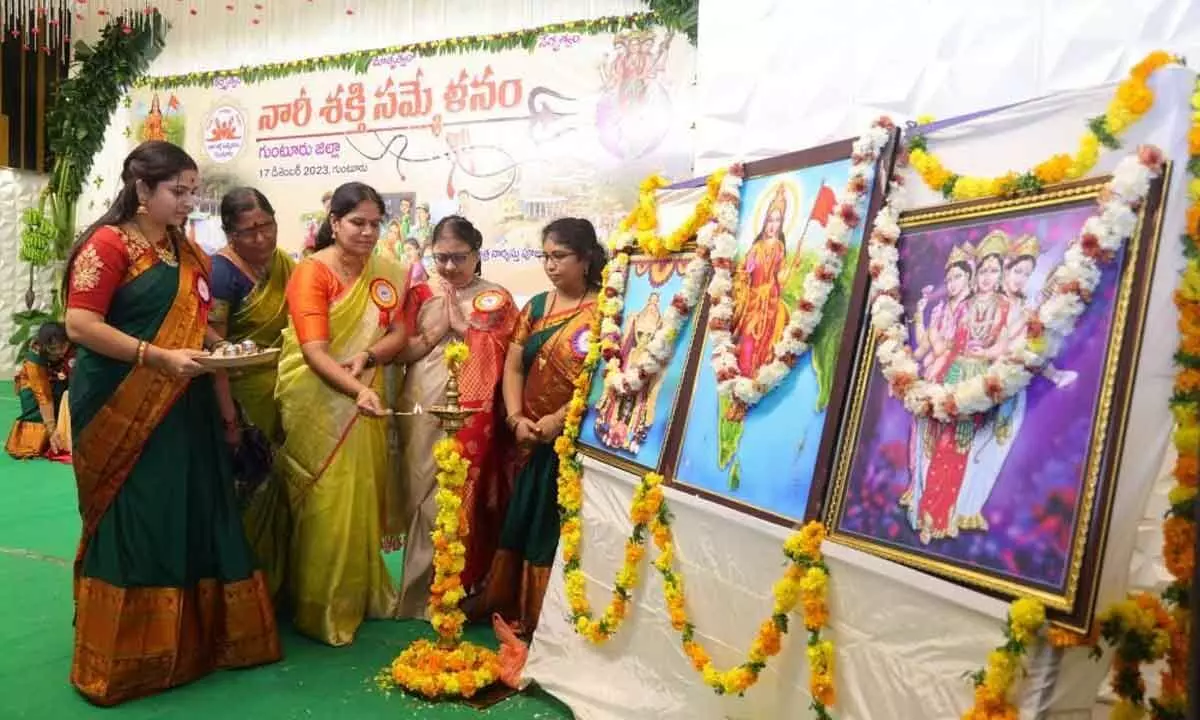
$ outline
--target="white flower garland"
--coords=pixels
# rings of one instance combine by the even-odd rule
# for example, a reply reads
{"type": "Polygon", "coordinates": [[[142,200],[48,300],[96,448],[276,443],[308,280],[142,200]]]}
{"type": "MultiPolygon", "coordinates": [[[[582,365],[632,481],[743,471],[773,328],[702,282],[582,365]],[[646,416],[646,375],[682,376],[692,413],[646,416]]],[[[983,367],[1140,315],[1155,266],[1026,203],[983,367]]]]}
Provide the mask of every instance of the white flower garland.
{"type": "MultiPolygon", "coordinates": [[[[774,345],[771,359],[757,370],[753,378],[742,375],[738,368],[733,331],[734,300],[732,296],[736,266],[738,213],[737,203],[718,202],[715,226],[707,226],[698,237],[699,246],[710,249],[714,273],[708,292],[711,302],[709,328],[712,345],[712,362],[720,395],[731,398],[743,412],[756,404],[785,378],[796,363],[809,349],[810,336],[820,324],[824,307],[841,272],[850,233],[859,223],[863,215],[877,158],[890,139],[894,123],[884,116],[876,120],[854,143],[849,179],[826,227],[826,240],[815,265],[804,281],[803,295],[792,309],[780,339],[774,345]]],[[[742,179],[732,171],[726,177],[742,179]]]]}
{"type": "MultiPolygon", "coordinates": [[[[630,367],[625,367],[621,355],[621,327],[630,256],[639,248],[634,233],[620,233],[612,239],[613,259],[610,264],[608,281],[602,292],[601,351],[605,364],[604,391],[620,396],[626,396],[637,392],[663,371],[673,357],[682,329],[701,298],[711,265],[709,254],[702,246],[685,268],[682,285],[664,312],[661,323],[649,342],[643,360],[630,367]]],[[[728,171],[721,180],[718,197],[732,193],[736,225],[740,178],[730,178],[728,171]]],[[[712,220],[704,228],[712,226],[712,220]]]]}
{"type": "Polygon", "coordinates": [[[1026,341],[1016,344],[993,363],[983,375],[947,385],[921,379],[909,342],[909,331],[904,321],[905,311],[901,303],[898,243],[900,213],[908,206],[903,181],[897,174],[891,182],[887,201],[875,218],[868,246],[871,277],[871,320],[877,343],[876,353],[881,373],[889,384],[889,390],[913,415],[943,421],[962,419],[991,410],[1026,387],[1034,376],[1055,358],[1089,304],[1101,276],[1101,268],[1113,258],[1137,226],[1139,209],[1153,179],[1162,173],[1163,153],[1153,146],[1141,146],[1136,153],[1121,161],[1099,197],[1099,213],[1087,219],[1078,237],[1070,242],[1062,263],[1047,280],[1048,296],[1041,302],[1026,324],[1026,341]]]}

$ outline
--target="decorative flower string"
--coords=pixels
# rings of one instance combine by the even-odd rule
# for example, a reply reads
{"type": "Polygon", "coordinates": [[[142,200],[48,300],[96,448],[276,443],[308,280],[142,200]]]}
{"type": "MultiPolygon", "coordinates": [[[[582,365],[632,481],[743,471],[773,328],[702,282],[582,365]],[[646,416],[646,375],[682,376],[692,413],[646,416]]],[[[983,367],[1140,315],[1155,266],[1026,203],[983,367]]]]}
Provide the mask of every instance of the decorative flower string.
{"type": "MultiPolygon", "coordinates": [[[[638,484],[630,510],[633,529],[626,543],[622,568],[617,572],[610,601],[598,619],[590,606],[586,590],[587,580],[582,570],[582,467],[576,447],[592,374],[601,357],[599,315],[591,327],[591,341],[581,369],[575,380],[562,435],[554,442],[559,461],[558,498],[561,519],[560,538],[564,564],[564,580],[574,631],[598,645],[615,635],[627,615],[648,536],[652,536],[659,552],[654,565],[663,576],[666,601],[672,625],[681,633],[684,649],[708,685],[720,694],[744,692],[756,682],[768,659],[780,652],[782,635],[788,631],[788,616],[799,602],[803,608],[805,625],[809,632],[810,691],[818,718],[829,720],[827,709],[834,704],[833,644],[820,635],[828,620],[826,600],[828,573],[819,549],[824,537],[824,527],[816,521],[790,537],[783,548],[791,563],[774,589],[775,605],[772,617],[761,624],[745,663],[724,672],[714,667],[705,649],[695,640],[695,628],[688,616],[684,600],[682,575],[673,570],[674,547],[669,514],[661,488],[662,476],[648,472],[638,484]]],[[[602,284],[607,285],[611,265],[605,268],[602,284]]]]}
{"type": "MultiPolygon", "coordinates": [[[[555,450],[559,460],[558,497],[560,508],[560,545],[564,563],[563,575],[573,626],[578,633],[594,643],[602,643],[615,634],[626,616],[632,591],[638,581],[640,563],[644,553],[648,513],[657,512],[662,499],[661,490],[649,497],[643,491],[636,495],[630,514],[634,527],[626,544],[623,566],[614,580],[611,600],[597,620],[586,596],[586,577],[581,568],[583,472],[576,445],[582,420],[587,408],[587,396],[593,372],[601,356],[600,343],[601,314],[597,314],[591,326],[589,348],[580,371],[574,380],[574,392],[567,411],[563,432],[555,441],[555,450]]],[[[602,275],[602,285],[607,287],[612,265],[608,265],[602,275]]]]}
{"type": "MultiPolygon", "coordinates": [[[[394,660],[390,668],[390,677],[379,678],[382,685],[393,684],[428,698],[449,697],[470,697],[496,681],[500,672],[499,658],[492,650],[460,641],[466,617],[459,606],[466,594],[461,581],[466,551],[463,539],[470,533],[461,495],[468,479],[469,461],[462,455],[460,442],[453,437],[446,437],[434,444],[433,453],[437,468],[436,515],[432,538],[434,546],[434,577],[430,589],[429,607],[432,625],[439,637],[437,644],[423,639],[415,641],[394,660]]],[[[465,343],[454,342],[447,345],[443,356],[450,374],[457,377],[470,354],[465,343]]]]}
{"type": "Polygon", "coordinates": [[[1024,673],[1023,659],[1032,643],[1046,622],[1045,608],[1039,601],[1023,597],[1012,604],[1004,631],[1006,642],[990,652],[986,667],[971,675],[975,686],[974,705],[962,716],[963,720],[1018,720],[1019,712],[1010,699],[1010,692],[1018,677],[1024,673]]]}
{"type": "Polygon", "coordinates": [[[1063,153],[1056,154],[1022,173],[1010,172],[994,177],[965,176],[946,168],[939,157],[928,151],[928,139],[923,135],[914,135],[908,145],[910,155],[909,162],[929,188],[940,193],[947,199],[960,200],[1038,192],[1046,185],[1081,178],[1088,174],[1097,162],[1101,145],[1111,149],[1120,148],[1119,137],[1152,107],[1155,97],[1148,85],[1148,78],[1162,67],[1181,64],[1183,59],[1162,51],[1154,51],[1132,68],[1128,77],[1119,85],[1104,114],[1090,119],[1074,155],[1063,153]]]}
{"type": "Polygon", "coordinates": [[[667,179],[657,174],[649,176],[640,184],[638,200],[633,210],[620,221],[610,243],[615,253],[627,248],[659,258],[682,251],[685,246],[713,216],[715,200],[723,170],[710,177],[704,194],[697,203],[692,212],[677,228],[665,236],[658,236],[659,225],[657,192],[671,185],[667,179]]]}
{"type": "MultiPolygon", "coordinates": [[[[662,321],[650,339],[644,359],[633,367],[624,366],[621,354],[621,326],[630,257],[645,241],[657,248],[681,248],[712,216],[714,203],[726,177],[727,170],[718,170],[708,178],[705,192],[688,219],[664,241],[652,236],[641,240],[632,232],[619,230],[612,240],[614,255],[609,265],[610,271],[602,292],[600,339],[602,355],[605,361],[605,391],[618,396],[626,396],[637,392],[665,369],[677,348],[683,326],[691,316],[702,294],[711,263],[706,251],[697,252],[685,269],[682,285],[663,314],[662,321]]],[[[637,210],[622,222],[641,223],[632,217],[652,214],[653,220],[646,222],[657,228],[656,190],[661,185],[659,180],[652,178],[645,183],[637,210]]]]}
{"type": "MultiPolygon", "coordinates": [[[[1174,623],[1170,615],[1157,597],[1146,593],[1139,593],[1111,606],[1099,615],[1097,620],[1101,637],[1114,648],[1111,685],[1119,700],[1109,717],[1121,720],[1139,720],[1146,711],[1145,684],[1140,666],[1160,661],[1166,654],[1170,647],[1174,623]]],[[[1165,708],[1153,700],[1149,702],[1156,720],[1184,720],[1186,707],[1165,708]]]]}
{"type": "MultiPolygon", "coordinates": [[[[849,248],[851,231],[858,226],[864,213],[877,158],[890,139],[894,125],[888,117],[880,117],[854,142],[848,181],[825,228],[825,242],[819,250],[812,268],[804,279],[803,292],[793,308],[768,361],[758,368],[753,377],[746,376],[739,369],[734,334],[735,290],[738,214],[737,186],[731,182],[729,190],[723,188],[718,199],[717,223],[704,228],[698,238],[699,246],[711,255],[714,272],[708,291],[711,302],[709,328],[712,345],[712,362],[719,394],[730,399],[727,412],[732,419],[739,419],[782,381],[808,349],[812,335],[821,322],[824,307],[841,273],[843,261],[849,248]]],[[[741,181],[742,168],[735,168],[727,176],[741,181]]]]}
{"type": "Polygon", "coordinates": [[[1070,242],[1062,262],[1047,280],[1045,296],[1026,322],[1024,342],[1014,344],[981,375],[953,383],[936,383],[922,377],[911,346],[901,297],[898,242],[901,232],[898,221],[907,204],[902,175],[893,176],[887,201],[875,219],[868,247],[871,278],[871,322],[877,344],[876,358],[893,397],[900,399],[911,414],[943,421],[967,418],[990,410],[1026,387],[1034,375],[1052,361],[1075,329],[1076,322],[1089,305],[1103,269],[1119,252],[1138,224],[1138,212],[1153,179],[1162,173],[1164,155],[1154,146],[1141,146],[1136,153],[1122,160],[1099,195],[1099,212],[1085,222],[1079,236],[1070,242]]]}
{"type": "Polygon", "coordinates": [[[804,625],[809,634],[807,652],[810,673],[809,688],[812,699],[811,708],[821,720],[830,720],[829,709],[837,702],[833,677],[834,661],[834,644],[821,636],[828,622],[827,591],[829,574],[820,550],[826,531],[820,522],[810,522],[787,539],[782,550],[789,562],[784,574],[773,586],[774,605],[771,617],[761,623],[744,662],[723,672],[714,665],[708,652],[696,638],[696,631],[687,611],[683,576],[673,568],[675,549],[670,515],[665,506],[660,508],[651,525],[651,533],[659,552],[654,564],[662,576],[667,610],[672,627],[679,632],[683,649],[705,682],[718,694],[742,694],[757,682],[769,659],[781,652],[783,635],[789,632],[789,617],[799,603],[802,609],[804,625]]]}

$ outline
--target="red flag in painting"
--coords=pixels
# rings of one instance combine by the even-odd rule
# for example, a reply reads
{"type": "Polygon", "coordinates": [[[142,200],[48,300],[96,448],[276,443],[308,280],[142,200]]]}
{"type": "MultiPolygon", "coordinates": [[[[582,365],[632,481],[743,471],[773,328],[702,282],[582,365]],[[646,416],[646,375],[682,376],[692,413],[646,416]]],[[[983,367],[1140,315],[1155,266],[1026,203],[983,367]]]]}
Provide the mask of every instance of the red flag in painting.
{"type": "Polygon", "coordinates": [[[835,194],[831,187],[823,183],[818,191],[810,216],[810,221],[814,220],[822,226],[826,226],[829,218],[836,206],[837,202],[835,194]]]}

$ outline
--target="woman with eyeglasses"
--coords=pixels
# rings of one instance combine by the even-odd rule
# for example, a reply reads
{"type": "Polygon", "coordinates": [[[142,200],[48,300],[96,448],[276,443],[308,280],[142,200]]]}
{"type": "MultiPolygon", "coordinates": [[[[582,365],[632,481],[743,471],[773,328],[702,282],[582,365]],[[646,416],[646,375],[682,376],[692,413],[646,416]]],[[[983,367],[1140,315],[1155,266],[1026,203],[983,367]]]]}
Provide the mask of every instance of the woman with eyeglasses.
{"type": "Polygon", "coordinates": [[[271,598],[245,539],[235,499],[230,455],[223,438],[216,394],[201,359],[202,345],[213,337],[207,321],[212,302],[210,259],[181,229],[194,203],[199,182],[196,162],[181,148],[162,141],[139,144],[125,159],[121,175],[122,188],[112,207],[84,233],[71,254],[65,284],[67,334],[78,347],[69,396],[82,533],[74,570],[75,630],[71,682],[91,703],[113,705],[191,682],[219,668],[245,667],[279,660],[280,650],[271,598]]]}
{"type": "Polygon", "coordinates": [[[292,521],[285,590],[299,632],[332,646],[350,645],[364,619],[394,617],[396,596],[382,553],[387,495],[391,477],[389,449],[390,411],[381,399],[384,389],[383,369],[406,345],[401,313],[407,288],[407,268],[374,253],[384,214],[384,202],[375,189],[360,182],[348,182],[334,190],[328,215],[318,234],[315,252],[296,265],[287,289],[289,324],[284,331],[276,391],[284,440],[275,460],[286,489],[292,521]]]}
{"type": "MultiPolygon", "coordinates": [[[[282,332],[288,323],[286,288],[296,263],[277,244],[277,227],[274,210],[268,199],[254,187],[238,187],[225,194],[220,203],[221,224],[229,243],[213,256],[212,294],[213,300],[209,315],[209,328],[220,340],[217,344],[252,341],[260,348],[282,346],[282,332]]],[[[268,364],[214,375],[227,443],[237,452],[243,437],[243,422],[258,428],[273,446],[280,441],[279,410],[274,394],[278,367],[268,364]]],[[[286,566],[288,527],[287,506],[281,483],[269,478],[252,496],[243,513],[246,535],[267,577],[273,598],[278,593],[286,566]]]]}
{"type": "MultiPolygon", "coordinates": [[[[463,504],[470,530],[462,584],[468,592],[481,580],[489,565],[499,530],[503,499],[497,484],[497,450],[499,386],[518,310],[508,290],[480,277],[481,232],[462,216],[448,216],[437,223],[431,235],[435,277],[411,287],[404,309],[409,342],[399,359],[407,368],[399,405],[405,411],[417,404],[426,407],[442,403],[448,375],[443,353],[448,342],[465,341],[471,353],[461,375],[460,401],[465,407],[479,408],[456,435],[470,464],[463,504]]],[[[408,523],[400,613],[402,617],[425,618],[432,574],[433,546],[431,536],[437,511],[435,499],[437,469],[433,456],[433,445],[445,436],[434,417],[426,414],[399,418],[402,485],[406,490],[408,523]]]]}
{"type": "Polygon", "coordinates": [[[558,460],[552,445],[563,429],[576,378],[588,353],[590,329],[597,312],[597,297],[606,256],[591,222],[580,218],[560,218],[543,228],[543,262],[554,289],[534,296],[523,309],[507,353],[502,387],[507,423],[517,438],[516,476],[482,601],[472,614],[478,620],[483,612],[496,612],[519,635],[531,635],[536,627],[559,538],[559,514],[557,500],[558,460]]]}

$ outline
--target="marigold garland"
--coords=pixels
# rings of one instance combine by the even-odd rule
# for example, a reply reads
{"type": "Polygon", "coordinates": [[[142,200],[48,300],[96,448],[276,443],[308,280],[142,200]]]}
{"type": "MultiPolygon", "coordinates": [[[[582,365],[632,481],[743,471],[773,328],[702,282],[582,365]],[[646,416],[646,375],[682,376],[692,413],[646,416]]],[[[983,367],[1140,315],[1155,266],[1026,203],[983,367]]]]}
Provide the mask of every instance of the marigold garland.
{"type": "MultiPolygon", "coordinates": [[[[1111,606],[1097,617],[1101,637],[1114,648],[1111,685],[1119,700],[1110,717],[1117,718],[1141,718],[1146,711],[1145,684],[1141,669],[1142,665],[1156,662],[1164,657],[1170,648],[1175,625],[1173,618],[1158,598],[1147,593],[1139,593],[1111,606]]],[[[1151,717],[1162,720],[1183,720],[1186,707],[1172,704],[1164,705],[1161,698],[1150,701],[1151,717]]]]}
{"type": "MultiPolygon", "coordinates": [[[[820,635],[828,620],[826,600],[828,572],[819,549],[826,533],[819,522],[810,523],[786,541],[783,549],[791,564],[774,587],[775,605],[772,617],[762,623],[745,662],[725,672],[715,668],[705,649],[695,640],[695,627],[687,615],[682,576],[673,569],[674,545],[669,513],[661,487],[663,479],[658,473],[647,473],[638,484],[630,510],[633,529],[626,543],[622,568],[617,572],[610,601],[598,619],[587,599],[586,578],[581,568],[583,471],[576,446],[593,372],[601,357],[600,326],[600,315],[592,323],[588,354],[576,379],[562,434],[554,443],[559,462],[558,497],[560,508],[560,541],[564,563],[564,580],[573,626],[578,634],[599,645],[615,635],[627,615],[632,591],[639,581],[639,569],[648,536],[653,538],[659,553],[653,563],[663,577],[666,602],[672,626],[680,632],[684,650],[706,683],[719,694],[743,693],[756,682],[768,659],[780,652],[782,636],[788,632],[788,616],[800,603],[809,637],[810,690],[818,719],[829,720],[828,708],[836,702],[833,678],[834,645],[820,635]]],[[[605,268],[601,284],[607,284],[609,269],[605,268]]]]}
{"type": "Polygon", "coordinates": [[[773,586],[774,605],[772,615],[761,623],[744,662],[728,670],[720,670],[713,664],[709,654],[696,638],[695,627],[688,615],[682,575],[674,570],[674,542],[669,511],[663,506],[651,524],[651,533],[659,553],[654,563],[663,579],[666,604],[671,625],[680,635],[683,650],[706,683],[718,694],[742,694],[757,682],[769,659],[781,652],[783,635],[789,632],[789,616],[800,604],[805,628],[808,632],[807,654],[809,665],[809,688],[812,699],[810,707],[821,720],[830,720],[829,709],[837,702],[833,676],[835,647],[832,642],[822,637],[822,631],[828,624],[827,590],[829,573],[821,552],[826,530],[820,522],[810,522],[787,539],[782,549],[789,562],[784,574],[773,586]]]}
{"type": "Polygon", "coordinates": [[[1010,691],[1024,671],[1023,660],[1032,642],[1046,623],[1045,607],[1039,601],[1029,598],[1020,598],[1012,604],[1004,631],[1006,642],[990,652],[986,667],[972,674],[975,689],[973,706],[962,716],[963,720],[1018,720],[1019,714],[1016,706],[1011,702],[1010,691]]]}
{"type": "MultiPolygon", "coordinates": [[[[466,595],[460,577],[465,565],[466,548],[463,539],[470,533],[461,497],[468,478],[469,462],[462,454],[460,442],[453,437],[446,437],[434,444],[433,453],[437,468],[436,515],[434,529],[431,534],[434,546],[434,576],[430,589],[429,605],[431,624],[440,637],[437,643],[422,639],[411,644],[390,665],[390,675],[379,679],[382,686],[393,684],[428,698],[449,697],[469,697],[498,680],[500,670],[499,657],[492,650],[460,641],[466,617],[459,605],[466,595]]],[[[450,374],[457,377],[470,354],[465,343],[454,342],[447,345],[443,356],[450,374]]]]}
{"type": "MultiPolygon", "coordinates": [[[[937,155],[929,152],[927,137],[915,134],[909,145],[910,163],[930,189],[940,192],[947,199],[960,200],[1038,192],[1046,185],[1084,177],[1097,163],[1101,144],[1110,149],[1120,148],[1119,137],[1151,108],[1154,102],[1154,94],[1148,85],[1148,78],[1162,67],[1183,63],[1182,59],[1161,50],[1152,52],[1132,68],[1127,78],[1119,85],[1104,114],[1091,118],[1074,154],[1062,153],[1056,154],[1022,173],[1010,172],[994,177],[965,176],[948,169],[937,155]]],[[[1195,154],[1200,145],[1200,130],[1189,137],[1195,154]]]]}
{"type": "Polygon", "coordinates": [[[614,251],[627,247],[655,257],[661,257],[680,252],[685,246],[713,216],[722,171],[709,178],[705,191],[688,217],[674,230],[664,237],[658,235],[659,225],[657,193],[672,183],[659,174],[652,174],[640,183],[637,204],[619,223],[610,244],[614,251]]]}

